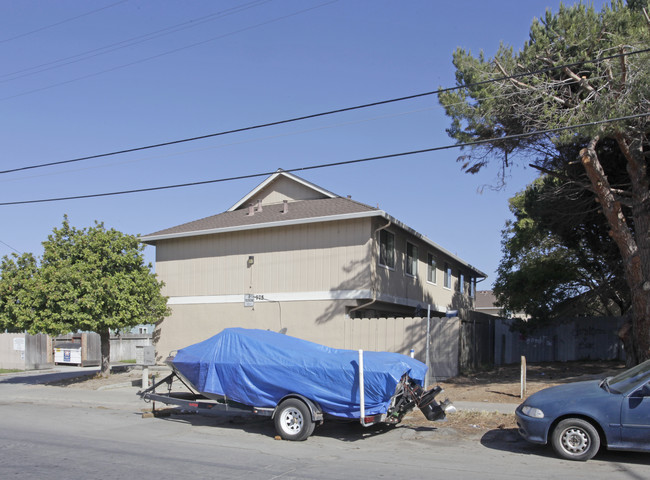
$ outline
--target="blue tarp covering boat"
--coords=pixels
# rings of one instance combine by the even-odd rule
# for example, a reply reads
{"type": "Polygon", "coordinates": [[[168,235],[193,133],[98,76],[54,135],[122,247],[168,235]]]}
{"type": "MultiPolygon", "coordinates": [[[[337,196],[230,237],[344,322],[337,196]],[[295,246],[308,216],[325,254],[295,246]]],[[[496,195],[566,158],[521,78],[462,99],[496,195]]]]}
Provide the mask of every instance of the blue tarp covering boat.
{"type": "MultiPolygon", "coordinates": [[[[324,413],[347,418],[360,418],[358,351],[335,349],[271,331],[239,328],[230,328],[204,341],[179,350],[172,361],[173,368],[190,382],[200,393],[226,397],[242,404],[259,407],[275,407],[282,398],[289,394],[300,394],[318,403],[324,413]]],[[[400,379],[406,373],[418,386],[423,384],[427,368],[422,362],[397,353],[364,351],[365,414],[372,415],[386,413],[400,379]]]]}

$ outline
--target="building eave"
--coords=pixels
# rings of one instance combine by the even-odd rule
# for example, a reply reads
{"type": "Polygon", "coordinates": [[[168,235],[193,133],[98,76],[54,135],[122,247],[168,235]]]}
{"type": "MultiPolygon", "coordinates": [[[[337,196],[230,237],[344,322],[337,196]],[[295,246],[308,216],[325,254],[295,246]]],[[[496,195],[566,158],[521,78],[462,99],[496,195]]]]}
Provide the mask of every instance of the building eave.
{"type": "Polygon", "coordinates": [[[370,211],[334,215],[304,218],[281,221],[243,225],[175,233],[146,235],[139,237],[140,241],[147,244],[154,245],[159,241],[235,232],[284,227],[317,223],[350,220],[363,218],[380,217],[417,238],[475,273],[478,278],[487,278],[487,274],[468,263],[435,242],[406,225],[382,210],[374,210],[370,211]]]}
{"type": "Polygon", "coordinates": [[[325,216],[295,219],[290,220],[243,225],[219,228],[167,234],[151,235],[140,236],[140,240],[144,243],[153,244],[158,241],[207,235],[272,228],[282,227],[306,224],[336,221],[340,221],[377,216],[384,216],[385,212],[376,210],[374,211],[362,212],[325,216]]]}

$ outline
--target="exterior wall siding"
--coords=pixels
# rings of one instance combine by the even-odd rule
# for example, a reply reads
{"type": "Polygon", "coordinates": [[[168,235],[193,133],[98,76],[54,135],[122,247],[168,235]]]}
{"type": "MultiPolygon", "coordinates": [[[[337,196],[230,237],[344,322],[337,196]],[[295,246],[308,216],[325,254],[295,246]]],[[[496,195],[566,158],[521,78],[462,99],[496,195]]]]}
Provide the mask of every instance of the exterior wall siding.
{"type": "Polygon", "coordinates": [[[264,229],[176,239],[160,242],[157,247],[156,271],[166,284],[163,294],[171,297],[195,295],[232,295],[249,293],[272,292],[328,291],[340,289],[368,289],[370,285],[370,262],[369,221],[365,219],[343,222],[327,222],[280,228],[264,229]],[[247,264],[250,256],[254,257],[252,267],[247,264]]]}
{"type": "MultiPolygon", "coordinates": [[[[415,357],[426,364],[426,348],[427,318],[405,318],[351,319],[344,316],[347,301],[333,302],[259,302],[253,307],[245,307],[241,304],[217,305],[177,305],[173,316],[161,323],[156,349],[157,361],[163,361],[171,351],[202,341],[229,327],[237,327],[269,329],[335,348],[389,351],[409,355],[411,348],[415,350],[415,357]]],[[[432,382],[458,374],[459,318],[432,318],[430,325],[430,364],[429,378],[432,382]]]]}
{"type": "Polygon", "coordinates": [[[279,177],[274,183],[261,190],[256,196],[252,198],[250,203],[255,204],[258,200],[262,201],[264,205],[281,203],[285,200],[291,201],[296,200],[305,200],[323,198],[322,194],[306,186],[283,177],[279,177]]]}
{"type": "MultiPolygon", "coordinates": [[[[436,311],[444,313],[448,310],[455,310],[472,307],[473,299],[469,296],[471,271],[444,253],[435,249],[429,244],[398,227],[390,225],[386,230],[392,233],[395,239],[395,268],[389,268],[378,264],[379,246],[376,241],[373,263],[376,273],[378,291],[384,295],[396,298],[411,299],[414,304],[419,304],[423,307],[430,304],[436,311]],[[417,268],[417,273],[414,277],[405,272],[407,242],[416,246],[418,251],[417,268]],[[429,253],[433,255],[436,262],[436,280],[433,284],[427,280],[427,261],[429,253]],[[452,279],[451,288],[444,287],[445,264],[449,264],[452,269],[452,279]],[[459,288],[460,272],[464,274],[464,286],[462,295],[459,288]]],[[[374,230],[386,224],[376,221],[374,225],[374,230]]]]}
{"type": "Polygon", "coordinates": [[[351,301],[308,301],[284,302],[256,301],[253,307],[246,307],[243,302],[224,304],[175,305],[172,315],[159,324],[155,333],[157,361],[163,361],[170,352],[204,340],[227,328],[236,327],[268,329],[336,348],[345,348],[345,308],[351,301]]]}
{"type": "Polygon", "coordinates": [[[414,349],[414,357],[429,366],[428,377],[428,383],[435,383],[439,380],[455,376],[459,374],[459,348],[460,318],[430,318],[429,323],[429,359],[426,358],[427,336],[427,318],[369,318],[347,319],[345,323],[345,348],[394,352],[410,356],[410,350],[414,349]]]}

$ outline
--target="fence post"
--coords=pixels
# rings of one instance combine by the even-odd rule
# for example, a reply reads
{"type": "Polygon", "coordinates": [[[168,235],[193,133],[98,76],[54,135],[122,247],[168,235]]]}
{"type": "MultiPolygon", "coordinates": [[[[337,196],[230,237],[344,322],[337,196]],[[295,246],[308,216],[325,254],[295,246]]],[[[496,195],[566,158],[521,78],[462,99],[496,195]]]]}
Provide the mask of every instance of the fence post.
{"type": "Polygon", "coordinates": [[[526,358],[525,356],[521,356],[521,387],[520,398],[525,398],[526,392],[526,358]]]}

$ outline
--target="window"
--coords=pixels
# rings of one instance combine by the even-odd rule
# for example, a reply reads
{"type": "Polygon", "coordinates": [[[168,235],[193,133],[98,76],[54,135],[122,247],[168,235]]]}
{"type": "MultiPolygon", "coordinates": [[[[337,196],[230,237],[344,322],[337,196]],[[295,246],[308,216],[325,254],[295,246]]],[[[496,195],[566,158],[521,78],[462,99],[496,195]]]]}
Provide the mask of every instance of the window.
{"type": "Polygon", "coordinates": [[[450,265],[447,263],[445,263],[444,285],[445,288],[447,288],[451,289],[452,277],[452,271],[450,265]]]}
{"type": "Polygon", "coordinates": [[[436,283],[436,264],[435,259],[433,255],[429,253],[428,255],[427,262],[427,281],[431,283],[436,283]]]}
{"type": "Polygon", "coordinates": [[[417,276],[418,251],[417,246],[407,242],[406,251],[406,260],[405,271],[407,275],[413,276],[417,276]]]}
{"type": "Polygon", "coordinates": [[[395,268],[395,251],[394,236],[392,233],[385,230],[381,230],[380,233],[380,249],[379,264],[391,268],[395,268]]]}
{"type": "Polygon", "coordinates": [[[476,298],[476,289],[477,279],[471,277],[469,281],[470,287],[470,297],[472,298],[476,298]]]}
{"type": "Polygon", "coordinates": [[[465,278],[464,274],[459,272],[459,288],[458,288],[460,293],[463,294],[465,293],[465,288],[464,281],[465,283],[465,278]]]}

